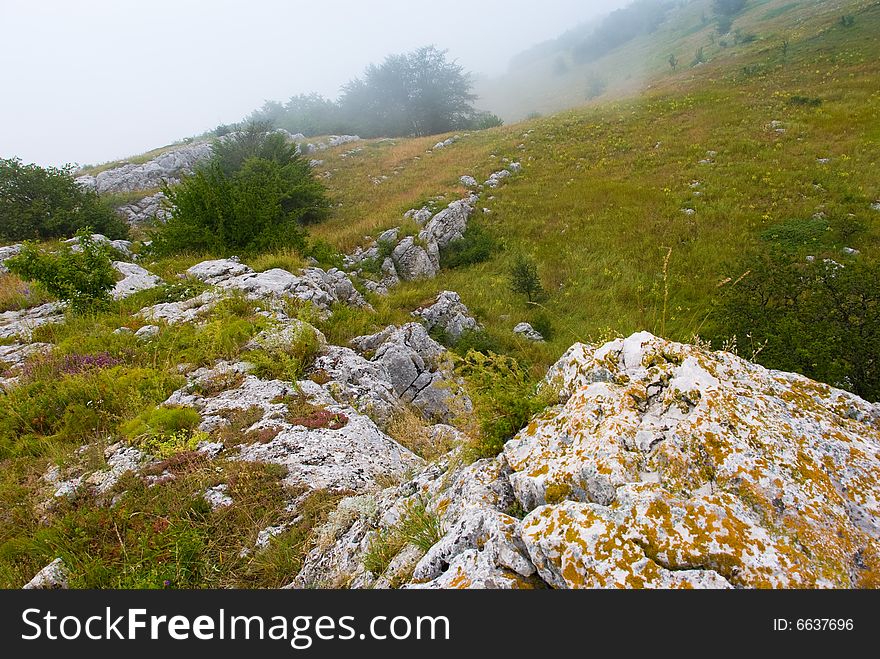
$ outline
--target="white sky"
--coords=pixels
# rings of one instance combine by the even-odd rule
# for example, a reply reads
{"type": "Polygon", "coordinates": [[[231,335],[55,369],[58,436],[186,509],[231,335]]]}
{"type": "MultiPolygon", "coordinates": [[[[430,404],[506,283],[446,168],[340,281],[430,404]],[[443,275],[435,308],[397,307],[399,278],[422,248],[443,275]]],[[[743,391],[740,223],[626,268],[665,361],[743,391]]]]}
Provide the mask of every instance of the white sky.
{"type": "Polygon", "coordinates": [[[468,71],[493,75],[503,72],[510,57],[532,45],[553,38],[586,19],[627,4],[630,0],[288,0],[0,0],[0,158],[20,157],[25,161],[48,165],[95,163],[133,155],[241,118],[268,99],[283,101],[296,93],[315,91],[335,99],[341,85],[387,55],[431,44],[447,49],[468,71]]]}

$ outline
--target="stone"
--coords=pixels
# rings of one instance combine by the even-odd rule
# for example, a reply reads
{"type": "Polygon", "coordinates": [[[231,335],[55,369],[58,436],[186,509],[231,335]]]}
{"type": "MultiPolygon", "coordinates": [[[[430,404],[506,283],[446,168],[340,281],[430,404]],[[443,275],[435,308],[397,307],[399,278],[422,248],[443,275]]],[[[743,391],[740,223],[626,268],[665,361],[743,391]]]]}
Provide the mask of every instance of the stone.
{"type": "Polygon", "coordinates": [[[466,199],[458,200],[451,203],[446,208],[435,215],[427,223],[419,235],[420,240],[441,249],[451,243],[462,238],[467,228],[468,221],[474,210],[474,205],[478,199],[475,195],[466,199]]]}
{"type": "MultiPolygon", "coordinates": [[[[92,234],[91,239],[96,243],[104,245],[111,248],[127,258],[131,258],[134,256],[131,250],[132,242],[125,240],[112,240],[101,234],[92,234]]],[[[75,252],[81,252],[80,237],[75,237],[64,241],[64,244],[71,246],[71,250],[75,252]]]]}
{"type": "Polygon", "coordinates": [[[215,284],[235,276],[252,273],[252,269],[241,263],[237,256],[229,259],[221,259],[202,262],[191,267],[186,272],[186,276],[192,277],[209,284],[215,284]]]}
{"type": "Polygon", "coordinates": [[[224,483],[208,489],[206,491],[203,495],[203,497],[210,505],[213,511],[233,505],[234,501],[228,494],[228,485],[224,483]]]}
{"type": "Polygon", "coordinates": [[[29,340],[34,329],[43,325],[63,322],[65,305],[58,302],[49,302],[38,306],[21,310],[9,311],[0,313],[0,339],[6,339],[17,337],[25,340],[29,340]]]}
{"type": "Polygon", "coordinates": [[[538,342],[544,341],[544,337],[527,322],[522,322],[513,327],[513,333],[522,337],[529,341],[538,342]]]}
{"type": "Polygon", "coordinates": [[[468,309],[463,303],[458,293],[451,291],[442,291],[433,305],[415,311],[411,314],[420,319],[428,330],[439,328],[453,342],[457,342],[465,332],[476,330],[480,326],[468,309]]]}
{"type": "Polygon", "coordinates": [[[477,180],[472,176],[468,175],[464,175],[459,178],[461,184],[466,187],[471,188],[477,188],[478,184],[477,180]]]}
{"type": "Polygon", "coordinates": [[[27,590],[35,589],[37,590],[48,589],[68,589],[69,572],[61,558],[56,558],[37,573],[32,580],[22,587],[27,590]]]}
{"type": "Polygon", "coordinates": [[[196,296],[179,302],[161,303],[143,309],[137,314],[149,322],[163,322],[169,325],[174,325],[187,322],[192,322],[208,312],[223,298],[213,291],[206,291],[196,296]]]}
{"type": "Polygon", "coordinates": [[[411,404],[420,411],[425,418],[440,423],[447,423],[456,416],[471,409],[471,402],[451,375],[451,367],[446,350],[429,336],[425,327],[417,323],[411,323],[400,327],[392,326],[375,335],[355,338],[351,344],[363,353],[372,353],[371,361],[379,364],[386,370],[388,380],[397,396],[402,402],[411,404]]]}
{"type": "Polygon", "coordinates": [[[508,169],[505,169],[492,173],[485,183],[486,186],[490,188],[498,188],[502,184],[505,179],[509,178],[513,174],[508,169]]]}
{"type": "Polygon", "coordinates": [[[170,202],[162,191],[146,196],[137,201],[117,207],[116,211],[132,226],[137,226],[167,221],[171,214],[170,202]]]}
{"type": "Polygon", "coordinates": [[[154,288],[162,284],[162,280],[137,264],[118,261],[113,261],[113,267],[124,277],[119,281],[117,281],[110,295],[115,299],[122,299],[138,292],[154,288]]]}
{"type": "Polygon", "coordinates": [[[77,177],[76,182],[82,187],[92,189],[99,193],[130,192],[138,190],[148,190],[158,188],[167,183],[172,185],[178,183],[183,175],[192,173],[195,166],[211,156],[213,147],[208,143],[203,142],[183,145],[166,151],[153,159],[141,164],[130,163],[103,171],[94,176],[88,175],[77,177]]]}
{"type": "Polygon", "coordinates": [[[140,339],[145,340],[158,336],[160,332],[160,327],[156,325],[145,325],[137,330],[135,333],[135,336],[140,339]]]}
{"type": "Polygon", "coordinates": [[[421,225],[425,224],[432,218],[434,214],[430,207],[425,206],[420,209],[412,209],[406,212],[403,216],[407,219],[412,219],[421,225]]]}
{"type": "Polygon", "coordinates": [[[406,281],[413,281],[421,279],[429,279],[435,277],[440,271],[439,259],[439,249],[436,244],[429,244],[425,246],[417,244],[414,237],[408,236],[401,241],[393,251],[390,258],[400,279],[406,281]]]}
{"type": "Polygon", "coordinates": [[[313,373],[328,379],[322,386],[336,400],[350,405],[359,412],[369,417],[381,428],[386,428],[399,404],[399,400],[386,369],[383,364],[366,359],[348,347],[330,346],[315,360],[313,373]]]}
{"type": "Polygon", "coordinates": [[[15,245],[4,246],[0,247],[0,274],[4,274],[9,272],[5,265],[5,261],[10,258],[19,254],[24,246],[21,244],[13,244],[15,245]]]}

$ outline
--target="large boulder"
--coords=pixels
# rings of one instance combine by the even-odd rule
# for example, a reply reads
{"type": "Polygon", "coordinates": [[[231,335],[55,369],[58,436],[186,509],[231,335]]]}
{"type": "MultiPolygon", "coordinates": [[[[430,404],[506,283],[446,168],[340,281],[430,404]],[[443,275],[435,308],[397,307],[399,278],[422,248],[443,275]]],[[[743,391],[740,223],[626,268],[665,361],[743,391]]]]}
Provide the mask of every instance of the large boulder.
{"type": "Polygon", "coordinates": [[[117,281],[110,295],[115,299],[122,299],[138,292],[154,288],[162,284],[162,280],[137,264],[119,261],[114,261],[113,266],[123,277],[121,280],[117,281]]]}
{"type": "Polygon", "coordinates": [[[322,530],[323,546],[308,556],[295,585],[345,584],[355,587],[403,586],[424,588],[511,587],[598,588],[879,587],[880,567],[880,408],[853,395],[794,374],[767,370],[731,354],[665,341],[644,332],[597,347],[576,343],[549,372],[546,384],[559,393],[561,403],[538,415],[507,444],[499,457],[463,466],[454,452],[403,485],[378,493],[368,514],[334,517],[334,527],[322,530]],[[363,568],[372,544],[398,526],[412,501],[425,502],[442,532],[436,544],[423,555],[406,546],[381,575],[363,568]]]}
{"type": "Polygon", "coordinates": [[[473,212],[478,197],[473,195],[465,199],[454,201],[430,219],[418,236],[422,241],[435,244],[442,249],[450,243],[462,238],[467,228],[469,218],[473,212]]]}
{"type": "Polygon", "coordinates": [[[212,146],[206,142],[185,145],[169,150],[153,159],[141,164],[130,163],[103,171],[94,176],[88,175],[78,177],[76,181],[81,187],[93,189],[99,193],[128,192],[158,188],[165,183],[172,184],[179,182],[181,177],[192,172],[198,163],[209,158],[212,153],[212,146]]]}
{"type": "Polygon", "coordinates": [[[429,336],[423,325],[416,323],[411,323],[400,327],[392,326],[375,335],[355,338],[351,343],[356,349],[371,356],[371,360],[383,367],[397,397],[404,403],[412,404],[429,420],[445,423],[471,408],[470,401],[451,376],[451,367],[446,350],[429,336]]]}
{"type": "Polygon", "coordinates": [[[440,329],[453,342],[458,341],[465,332],[477,329],[479,324],[462,301],[460,295],[453,291],[441,291],[433,305],[414,311],[413,315],[421,320],[429,331],[435,328],[440,329]]]}
{"type": "Polygon", "coordinates": [[[430,279],[436,276],[440,271],[439,254],[439,249],[436,243],[420,243],[411,235],[402,240],[395,248],[390,257],[399,278],[405,281],[412,281],[422,279],[430,279]]]}

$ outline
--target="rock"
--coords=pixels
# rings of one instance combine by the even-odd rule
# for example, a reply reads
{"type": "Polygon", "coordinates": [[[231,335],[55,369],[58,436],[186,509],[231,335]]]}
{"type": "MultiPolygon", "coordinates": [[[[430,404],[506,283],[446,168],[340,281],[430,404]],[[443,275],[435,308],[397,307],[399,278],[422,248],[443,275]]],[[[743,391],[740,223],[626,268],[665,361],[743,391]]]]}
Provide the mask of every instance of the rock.
{"type": "Polygon", "coordinates": [[[200,316],[206,314],[223,298],[213,291],[206,291],[194,297],[180,302],[161,303],[141,310],[138,315],[146,320],[153,322],[163,322],[169,325],[173,325],[196,320],[200,316]]]}
{"type": "Polygon", "coordinates": [[[438,248],[442,249],[452,242],[461,239],[466,231],[469,218],[473,212],[477,197],[473,195],[469,198],[452,202],[447,208],[434,215],[419,235],[419,239],[431,245],[435,244],[438,248]]]}
{"type": "Polygon", "coordinates": [[[496,188],[500,186],[505,179],[509,178],[512,174],[508,169],[503,169],[492,174],[489,178],[485,183],[486,186],[492,188],[496,188]]]}
{"type": "Polygon", "coordinates": [[[513,174],[517,174],[522,171],[522,167],[521,163],[517,162],[512,162],[508,164],[507,169],[513,174]]]}
{"type": "MultiPolygon", "coordinates": [[[[115,250],[128,259],[134,256],[131,250],[132,242],[125,240],[112,240],[101,234],[92,234],[91,239],[96,243],[105,245],[115,250]]],[[[81,252],[80,240],[78,236],[64,241],[64,244],[70,245],[73,252],[81,252]]]]}
{"type": "Polygon", "coordinates": [[[397,227],[386,230],[377,237],[376,242],[380,244],[383,243],[396,243],[398,240],[400,229],[397,227]]]}
{"type": "Polygon", "coordinates": [[[50,563],[38,572],[33,579],[24,586],[23,589],[68,589],[68,585],[69,573],[61,558],[56,558],[50,563]]]}
{"type": "Polygon", "coordinates": [[[5,345],[0,345],[0,363],[9,368],[22,366],[27,359],[35,355],[47,353],[51,350],[52,345],[48,343],[16,343],[5,345]]]}
{"type": "Polygon", "coordinates": [[[381,365],[387,373],[388,380],[398,398],[420,410],[425,418],[436,422],[447,423],[457,415],[471,409],[471,402],[450,375],[451,369],[445,349],[428,335],[427,331],[421,324],[411,323],[399,328],[392,326],[375,335],[355,338],[351,344],[361,352],[372,353],[372,361],[381,365]]]}
{"type": "Polygon", "coordinates": [[[440,271],[439,259],[439,249],[435,243],[424,246],[416,243],[415,238],[408,236],[401,241],[393,251],[391,257],[396,272],[403,281],[410,281],[434,278],[440,271]]]}
{"type": "Polygon", "coordinates": [[[695,209],[691,208],[684,208],[680,211],[684,214],[688,216],[692,216],[696,214],[696,213],[695,209]]]}
{"type": "Polygon", "coordinates": [[[142,267],[136,264],[119,261],[114,261],[113,266],[119,273],[123,275],[123,279],[117,282],[111,294],[114,299],[122,299],[140,291],[152,289],[162,284],[162,280],[142,267]]]}
{"type": "Polygon", "coordinates": [[[335,400],[351,405],[359,412],[369,417],[381,428],[385,428],[390,421],[394,412],[399,407],[399,399],[390,381],[390,377],[383,364],[367,360],[349,348],[330,345],[325,352],[316,359],[313,372],[329,379],[322,386],[335,400]]]}
{"type": "Polygon", "coordinates": [[[137,190],[147,190],[160,187],[163,183],[174,184],[179,182],[181,176],[191,173],[198,163],[209,158],[213,152],[209,143],[195,143],[174,148],[145,163],[139,164],[131,163],[103,171],[94,176],[80,176],[75,181],[83,187],[93,189],[99,193],[122,192],[129,192],[137,190]]]}
{"type": "Polygon", "coordinates": [[[470,188],[474,188],[478,187],[478,183],[476,179],[472,176],[468,175],[464,175],[459,178],[461,184],[466,187],[470,188]]]}
{"type": "Polygon", "coordinates": [[[156,336],[160,333],[160,327],[156,325],[145,325],[139,329],[135,332],[135,336],[140,339],[144,340],[152,338],[156,336]]]}
{"type": "Polygon", "coordinates": [[[0,247],[0,274],[8,273],[8,269],[4,265],[6,260],[20,253],[23,246],[22,244],[13,244],[15,245],[4,246],[0,247]]]}
{"type": "Polygon", "coordinates": [[[434,145],[433,150],[439,150],[447,147],[453,145],[459,138],[458,134],[434,145]]]}
{"type": "Polygon", "coordinates": [[[443,291],[438,296],[434,304],[428,307],[414,311],[412,315],[420,319],[429,331],[435,328],[440,328],[452,342],[457,342],[466,331],[473,331],[479,327],[478,321],[470,315],[469,310],[462,302],[458,293],[451,291],[443,291]]]}
{"type": "Polygon", "coordinates": [[[544,337],[527,322],[522,322],[513,327],[513,333],[521,336],[527,340],[535,342],[540,342],[544,341],[544,337]]]}
{"type": "Polygon", "coordinates": [[[712,353],[641,333],[596,348],[573,346],[553,371],[567,402],[524,430],[505,446],[504,455],[514,472],[509,478],[519,503],[531,513],[523,522],[523,538],[543,578],[556,586],[562,578],[568,586],[634,585],[655,586],[672,585],[665,571],[712,570],[736,587],[851,587],[872,582],[874,565],[880,566],[876,472],[880,467],[880,414],[876,408],[853,395],[793,374],[769,371],[727,353],[712,353]],[[622,551],[609,558],[597,550],[615,543],[622,551]],[[573,536],[586,549],[571,556],[573,536]],[[562,533],[567,539],[567,549],[558,543],[562,533]]]}
{"type": "Polygon", "coordinates": [[[403,216],[407,219],[413,219],[417,222],[422,225],[426,224],[434,215],[433,211],[427,206],[420,209],[412,209],[406,212],[403,216]]]}
{"type": "Polygon", "coordinates": [[[164,193],[160,191],[136,201],[116,208],[117,213],[121,214],[130,225],[136,226],[158,222],[164,222],[170,217],[171,213],[170,205],[164,193]]]}
{"type": "Polygon", "coordinates": [[[878,201],[871,204],[871,209],[876,211],[880,211],[880,201],[878,201]]]}
{"type": "Polygon", "coordinates": [[[203,495],[203,497],[210,505],[213,511],[233,505],[234,501],[228,494],[228,485],[224,483],[208,489],[203,495]]]}
{"type": "Polygon", "coordinates": [[[842,250],[843,253],[847,255],[852,256],[859,255],[860,251],[856,249],[849,247],[844,247],[842,250]]]}
{"type": "Polygon", "coordinates": [[[0,339],[5,339],[16,337],[29,340],[34,329],[45,324],[58,323],[64,321],[64,304],[57,302],[51,302],[31,308],[15,311],[0,312],[0,339]]]}
{"type": "Polygon", "coordinates": [[[311,342],[315,344],[317,350],[322,351],[326,349],[327,341],[323,333],[311,325],[303,321],[293,318],[285,321],[281,324],[261,332],[247,343],[244,347],[245,350],[259,350],[271,353],[276,352],[282,352],[290,346],[302,343],[311,335],[311,342]]]}
{"type": "Polygon", "coordinates": [[[252,273],[252,269],[241,263],[237,256],[229,259],[221,259],[202,262],[193,266],[186,271],[187,276],[192,277],[209,284],[215,284],[235,276],[252,273]]]}

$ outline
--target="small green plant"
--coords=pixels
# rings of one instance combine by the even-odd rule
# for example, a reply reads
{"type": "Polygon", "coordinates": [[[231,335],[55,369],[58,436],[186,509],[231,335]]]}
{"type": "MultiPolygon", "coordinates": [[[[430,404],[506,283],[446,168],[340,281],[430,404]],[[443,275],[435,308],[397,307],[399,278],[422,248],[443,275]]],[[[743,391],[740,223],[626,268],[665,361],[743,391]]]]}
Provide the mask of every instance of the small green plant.
{"type": "Polygon", "coordinates": [[[116,283],[116,275],[106,245],[93,239],[89,229],[84,229],[77,233],[78,251],[65,244],[57,253],[42,251],[35,244],[26,243],[19,254],[6,261],[6,268],[26,281],[34,282],[51,295],[69,303],[72,310],[78,312],[108,303],[110,291],[116,283]]]}
{"type": "Polygon", "coordinates": [[[207,435],[196,430],[201,420],[199,413],[194,408],[175,406],[160,406],[143,413],[122,426],[121,431],[132,443],[151,455],[164,459],[185,451],[192,451],[207,435]]]}
{"type": "Polygon", "coordinates": [[[445,531],[438,515],[428,510],[426,502],[420,498],[407,501],[400,521],[392,527],[377,529],[372,537],[363,559],[364,568],[376,575],[381,575],[386,571],[391,562],[407,544],[412,544],[423,552],[427,552],[432,547],[443,537],[445,531]]]}
{"type": "Polygon", "coordinates": [[[697,50],[693,59],[690,66],[696,66],[702,64],[706,62],[704,51],[704,49],[701,45],[697,50]]]}
{"type": "Polygon", "coordinates": [[[513,437],[535,415],[553,402],[552,392],[546,387],[542,387],[519,362],[512,358],[492,353],[484,354],[472,350],[456,368],[456,373],[464,378],[467,390],[474,404],[474,418],[477,426],[475,439],[469,448],[469,457],[476,459],[495,456],[502,450],[504,443],[513,437]]]}
{"type": "Polygon", "coordinates": [[[510,268],[508,282],[511,291],[515,293],[525,295],[530,303],[543,298],[544,292],[538,272],[537,265],[533,260],[522,254],[518,254],[514,259],[513,263],[510,268]]]}
{"type": "Polygon", "coordinates": [[[797,95],[790,97],[788,103],[795,106],[814,107],[819,107],[822,103],[822,99],[818,98],[814,98],[797,95]]]}
{"type": "Polygon", "coordinates": [[[376,575],[380,575],[384,573],[393,559],[402,550],[406,543],[402,536],[393,529],[380,529],[376,530],[371,539],[363,558],[363,564],[366,570],[376,575]]]}
{"type": "Polygon", "coordinates": [[[839,23],[842,27],[847,28],[853,27],[855,24],[855,17],[852,15],[844,15],[840,17],[839,23]]]}
{"type": "Polygon", "coordinates": [[[465,231],[462,238],[449,244],[441,250],[440,257],[441,266],[445,268],[455,268],[478,263],[488,260],[497,249],[497,243],[493,236],[477,224],[471,222],[465,231]]]}

